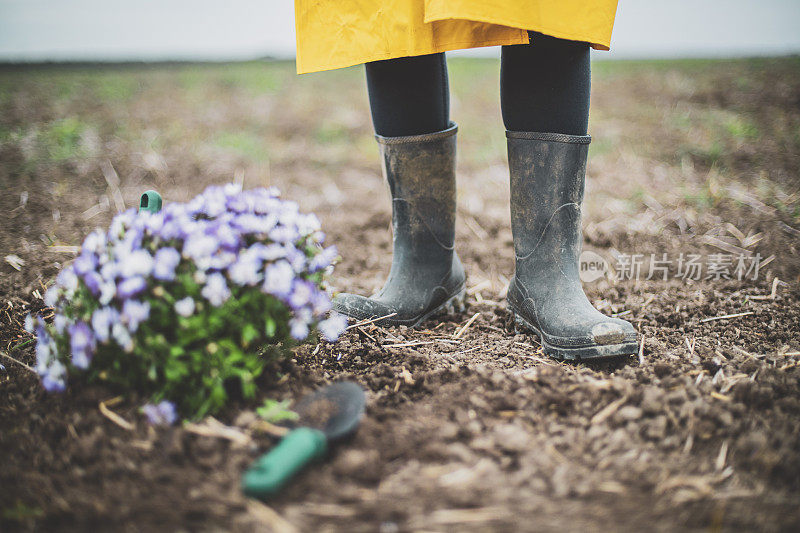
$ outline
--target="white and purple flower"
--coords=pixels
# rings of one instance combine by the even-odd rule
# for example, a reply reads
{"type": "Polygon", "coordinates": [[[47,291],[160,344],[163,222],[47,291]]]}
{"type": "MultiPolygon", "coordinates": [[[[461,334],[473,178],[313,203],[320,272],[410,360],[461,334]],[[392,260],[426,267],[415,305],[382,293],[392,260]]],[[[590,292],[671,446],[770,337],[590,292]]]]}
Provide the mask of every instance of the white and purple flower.
{"type": "Polygon", "coordinates": [[[135,276],[121,281],[117,286],[116,292],[117,296],[124,300],[130,298],[139,294],[145,290],[147,286],[147,282],[143,276],[135,276]]]}
{"type": "Polygon", "coordinates": [[[292,285],[295,276],[292,267],[285,261],[279,261],[265,268],[265,280],[263,285],[263,289],[266,293],[274,295],[281,298],[285,298],[291,293],[292,285]]]}
{"type": "Polygon", "coordinates": [[[153,277],[158,280],[163,281],[172,281],[175,277],[175,271],[181,260],[181,254],[174,248],[170,247],[166,247],[158,250],[155,254],[153,268],[153,277]]]}
{"type": "Polygon", "coordinates": [[[230,290],[227,285],[225,277],[219,273],[214,273],[209,276],[204,287],[201,291],[201,293],[213,306],[218,307],[224,303],[229,298],[231,294],[230,290]]]}
{"type": "Polygon", "coordinates": [[[191,316],[194,312],[196,307],[195,300],[188,296],[175,302],[174,307],[175,312],[180,316],[185,317],[191,316]]]}
{"type": "Polygon", "coordinates": [[[126,324],[131,332],[135,332],[140,324],[148,319],[150,314],[151,305],[149,301],[126,300],[123,306],[123,310],[121,316],[122,321],[126,324]]]}
{"type": "Polygon", "coordinates": [[[335,246],[331,246],[324,249],[309,261],[309,270],[312,272],[322,271],[331,266],[338,255],[338,252],[335,246]]]}
{"type": "Polygon", "coordinates": [[[347,318],[343,315],[336,313],[332,313],[330,317],[322,321],[318,324],[318,328],[324,339],[330,342],[337,340],[340,335],[344,332],[347,326],[347,318]]]}
{"type": "Polygon", "coordinates": [[[94,311],[92,315],[91,322],[94,335],[99,342],[104,343],[109,340],[112,326],[119,320],[119,313],[115,308],[107,307],[102,307],[94,311]]]}
{"type": "Polygon", "coordinates": [[[70,343],[70,347],[72,355],[72,364],[79,368],[84,370],[88,368],[95,349],[95,340],[92,332],[89,326],[84,321],[80,321],[69,327],[70,343]]]}
{"type": "MultiPolygon", "coordinates": [[[[114,217],[107,232],[94,231],[86,237],[74,262],[60,271],[55,283],[45,294],[45,303],[56,311],[51,326],[29,315],[24,322],[26,330],[37,335],[36,368],[47,391],[64,391],[68,374],[127,357],[147,357],[147,351],[176,342],[179,324],[191,324],[191,328],[204,327],[203,319],[225,325],[226,301],[242,302],[243,308],[254,303],[276,312],[271,318],[288,317],[277,331],[301,342],[316,329],[325,340],[334,341],[346,327],[346,318],[331,312],[331,300],[324,283],[337,256],[335,247],[322,248],[323,236],[317,216],[300,212],[297,203],[280,199],[277,189],[242,190],[240,185],[211,186],[188,203],[167,203],[159,214],[138,213],[132,208],[114,217]]],[[[173,423],[177,417],[175,404],[166,401],[146,406],[144,412],[153,423],[173,423]]],[[[160,379],[163,371],[150,364],[144,383],[160,379]]],[[[263,332],[265,316],[245,316],[259,330],[263,332]]],[[[103,368],[105,373],[137,367],[127,363],[103,368]]],[[[283,342],[274,333],[261,333],[272,342],[283,342]]],[[[241,339],[239,332],[231,331],[231,339],[241,339]]],[[[203,339],[204,346],[219,339],[203,339]]],[[[156,397],[162,398],[164,391],[157,391],[156,397]]]]}
{"type": "Polygon", "coordinates": [[[145,277],[151,274],[153,267],[153,257],[147,250],[139,249],[123,255],[120,265],[119,274],[125,278],[131,278],[139,276],[145,277]]]}
{"type": "Polygon", "coordinates": [[[147,404],[141,408],[151,425],[172,425],[177,419],[177,411],[174,403],[165,400],[155,404],[147,404]]]}
{"type": "Polygon", "coordinates": [[[254,254],[241,254],[238,260],[233,263],[228,269],[228,276],[235,284],[243,286],[252,286],[256,285],[262,281],[262,273],[260,272],[262,263],[254,254]]]}

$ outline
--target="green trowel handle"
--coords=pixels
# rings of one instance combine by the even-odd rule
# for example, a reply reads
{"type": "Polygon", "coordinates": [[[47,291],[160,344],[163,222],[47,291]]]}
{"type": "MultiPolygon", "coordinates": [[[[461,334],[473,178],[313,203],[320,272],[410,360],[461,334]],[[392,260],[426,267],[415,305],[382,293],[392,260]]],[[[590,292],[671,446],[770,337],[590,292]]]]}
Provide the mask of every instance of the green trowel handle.
{"type": "Polygon", "coordinates": [[[156,190],[148,190],[142,194],[140,201],[139,212],[145,211],[153,213],[158,213],[162,207],[162,197],[156,190]]]}
{"type": "Polygon", "coordinates": [[[327,440],[324,433],[318,430],[305,427],[301,427],[293,430],[284,437],[276,447],[258,459],[244,475],[242,483],[243,491],[249,496],[263,498],[274,495],[297,473],[310,462],[324,456],[327,450],[327,440]]]}

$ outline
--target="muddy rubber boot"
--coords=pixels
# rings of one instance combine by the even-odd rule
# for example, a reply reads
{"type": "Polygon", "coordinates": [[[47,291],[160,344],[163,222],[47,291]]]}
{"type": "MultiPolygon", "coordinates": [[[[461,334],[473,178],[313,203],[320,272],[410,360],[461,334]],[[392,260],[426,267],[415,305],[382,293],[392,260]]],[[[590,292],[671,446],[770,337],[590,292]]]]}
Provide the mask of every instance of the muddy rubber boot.
{"type": "Polygon", "coordinates": [[[593,307],[583,291],[579,275],[579,257],[582,245],[581,214],[588,148],[591,137],[559,134],[509,131],[507,135],[510,177],[512,228],[516,259],[515,275],[509,286],[507,302],[518,323],[532,330],[539,336],[545,353],[553,358],[579,361],[613,357],[637,352],[637,334],[630,322],[605,316],[593,307]]]}
{"type": "Polygon", "coordinates": [[[459,309],[463,305],[465,281],[464,269],[454,250],[456,199],[455,183],[456,125],[452,123],[448,129],[436,133],[399,137],[376,137],[380,147],[384,170],[392,195],[393,258],[389,276],[382,289],[371,297],[343,293],[334,298],[333,306],[335,310],[357,321],[395,314],[376,323],[380,325],[400,325],[415,326],[427,318],[441,311],[459,309]]]}

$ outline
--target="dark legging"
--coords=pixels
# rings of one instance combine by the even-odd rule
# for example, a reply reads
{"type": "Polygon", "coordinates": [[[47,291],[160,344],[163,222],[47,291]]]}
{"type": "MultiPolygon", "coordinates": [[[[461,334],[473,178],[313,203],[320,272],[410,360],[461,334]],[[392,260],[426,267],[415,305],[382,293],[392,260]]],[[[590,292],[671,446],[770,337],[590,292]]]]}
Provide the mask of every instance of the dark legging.
{"type": "MultiPolygon", "coordinates": [[[[531,44],[502,47],[501,72],[501,109],[506,129],[513,131],[547,132],[580,135],[587,134],[590,87],[589,44],[581,42],[559,39],[530,31],[531,44]]],[[[379,135],[392,137],[435,132],[447,128],[449,121],[449,90],[445,55],[441,53],[366,63],[367,82],[374,129],[379,135]]]]}

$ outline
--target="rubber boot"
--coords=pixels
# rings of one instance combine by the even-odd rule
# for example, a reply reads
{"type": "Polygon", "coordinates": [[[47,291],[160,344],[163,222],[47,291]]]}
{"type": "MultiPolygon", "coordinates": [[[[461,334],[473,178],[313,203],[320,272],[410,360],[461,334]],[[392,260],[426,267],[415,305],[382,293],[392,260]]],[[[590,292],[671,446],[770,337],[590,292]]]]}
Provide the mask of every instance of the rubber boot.
{"type": "Polygon", "coordinates": [[[581,215],[588,147],[592,137],[559,134],[507,131],[510,178],[512,228],[516,259],[516,269],[507,294],[508,305],[518,323],[532,330],[539,336],[545,354],[560,360],[589,360],[631,354],[637,351],[637,334],[630,322],[605,316],[593,307],[583,291],[579,275],[579,258],[582,246],[581,215]]]}
{"type": "Polygon", "coordinates": [[[436,133],[399,137],[376,136],[381,152],[384,173],[390,187],[392,197],[393,259],[389,276],[382,289],[371,297],[343,293],[334,298],[333,305],[335,310],[355,320],[363,320],[394,315],[376,322],[380,325],[400,325],[415,326],[427,318],[441,311],[458,309],[463,306],[465,281],[464,269],[454,250],[456,199],[455,181],[456,125],[452,123],[448,129],[436,133]]]}

